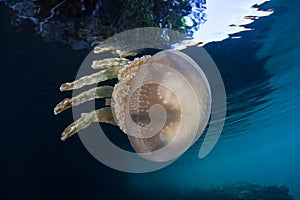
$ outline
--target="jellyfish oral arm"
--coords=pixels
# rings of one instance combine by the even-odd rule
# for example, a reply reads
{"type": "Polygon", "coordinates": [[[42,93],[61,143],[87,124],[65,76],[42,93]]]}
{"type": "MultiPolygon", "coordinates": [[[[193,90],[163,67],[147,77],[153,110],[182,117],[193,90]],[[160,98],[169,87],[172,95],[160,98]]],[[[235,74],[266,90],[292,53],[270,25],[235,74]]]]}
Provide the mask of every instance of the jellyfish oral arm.
{"type": "Polygon", "coordinates": [[[65,141],[65,140],[73,135],[78,132],[86,128],[92,124],[93,123],[99,122],[104,123],[108,123],[113,125],[117,125],[116,124],[113,117],[112,112],[110,107],[106,107],[87,113],[82,113],[81,117],[68,126],[63,132],[61,138],[61,140],[65,141]]]}
{"type": "Polygon", "coordinates": [[[72,82],[65,83],[61,85],[60,89],[61,91],[65,91],[82,88],[83,87],[89,85],[95,84],[101,82],[112,79],[117,77],[120,67],[118,66],[116,67],[114,67],[108,68],[90,75],[82,77],[79,79],[72,82]]]}
{"type": "MultiPolygon", "coordinates": [[[[122,67],[126,66],[131,63],[128,59],[122,58],[109,58],[101,60],[94,61],[91,68],[97,69],[101,69],[101,71],[95,73],[87,76],[82,77],[79,79],[69,83],[64,83],[60,88],[61,91],[65,91],[82,88],[87,85],[95,84],[103,81],[113,79],[118,77],[119,71],[122,67]]],[[[103,85],[105,86],[99,86],[83,92],[76,96],[72,98],[67,98],[58,103],[54,110],[54,114],[58,114],[71,107],[76,106],[88,101],[100,98],[106,98],[106,106],[110,106],[110,99],[112,95],[113,90],[113,86],[103,85]]],[[[98,110],[93,111],[89,113],[83,113],[82,116],[71,124],[63,131],[61,139],[65,140],[77,132],[86,128],[93,122],[100,122],[109,123],[114,125],[116,124],[113,118],[112,112],[110,107],[106,107],[98,110]]]]}
{"type": "Polygon", "coordinates": [[[57,105],[54,109],[54,114],[58,114],[67,109],[73,106],[76,106],[88,101],[95,99],[109,97],[111,97],[113,91],[113,87],[111,86],[101,86],[99,87],[93,88],[87,91],[85,91],[76,96],[72,98],[67,98],[63,100],[59,103],[57,105]]]}

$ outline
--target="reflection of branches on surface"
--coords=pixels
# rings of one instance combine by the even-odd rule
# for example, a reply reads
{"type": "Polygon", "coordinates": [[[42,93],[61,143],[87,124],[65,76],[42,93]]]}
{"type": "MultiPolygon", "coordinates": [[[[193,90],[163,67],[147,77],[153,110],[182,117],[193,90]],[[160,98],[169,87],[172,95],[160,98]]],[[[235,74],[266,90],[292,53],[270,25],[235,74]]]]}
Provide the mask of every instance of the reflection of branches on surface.
{"type": "Polygon", "coordinates": [[[50,16],[46,18],[42,21],[39,23],[40,28],[39,29],[40,32],[44,31],[43,30],[43,25],[49,21],[51,19],[52,19],[55,14],[55,12],[57,9],[58,8],[64,3],[67,1],[65,0],[62,1],[55,6],[50,10],[50,16]]]}
{"type": "Polygon", "coordinates": [[[92,0],[74,1],[60,0],[42,1],[40,0],[36,1],[26,0],[28,1],[14,0],[8,5],[12,8],[17,4],[19,10],[29,9],[33,10],[33,6],[36,6],[40,9],[35,9],[36,12],[23,12],[22,17],[17,17],[22,23],[22,19],[30,19],[29,16],[37,22],[36,30],[42,37],[48,41],[57,41],[70,44],[76,49],[86,48],[93,44],[97,44],[99,40],[100,42],[115,34],[130,29],[144,27],[154,27],[167,28],[186,33],[192,28],[184,25],[182,18],[192,13],[190,3],[196,1],[158,0],[92,0]],[[30,2],[25,5],[25,2],[30,2]]]}
{"type": "Polygon", "coordinates": [[[184,30],[182,26],[181,18],[190,13],[191,8],[188,1],[184,1],[164,0],[166,1],[158,0],[142,0],[144,1],[136,0],[127,0],[122,2],[122,8],[119,13],[120,17],[116,21],[115,26],[119,28],[118,32],[134,28],[143,27],[153,27],[168,28],[182,32],[184,30]]]}
{"type": "Polygon", "coordinates": [[[153,10],[154,4],[153,0],[146,0],[142,1],[138,0],[127,0],[129,1],[124,1],[123,4],[121,12],[121,16],[118,21],[117,26],[122,28],[123,29],[128,27],[129,28],[134,25],[137,27],[150,26],[157,26],[154,22],[154,17],[153,10]],[[127,19],[131,22],[130,23],[126,23],[127,19]]]}

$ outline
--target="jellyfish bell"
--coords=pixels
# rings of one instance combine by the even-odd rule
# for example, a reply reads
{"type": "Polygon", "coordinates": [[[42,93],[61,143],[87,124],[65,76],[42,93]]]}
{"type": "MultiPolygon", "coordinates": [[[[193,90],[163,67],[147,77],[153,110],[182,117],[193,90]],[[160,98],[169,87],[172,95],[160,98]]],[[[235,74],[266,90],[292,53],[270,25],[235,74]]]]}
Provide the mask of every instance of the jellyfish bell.
{"type": "Polygon", "coordinates": [[[112,113],[117,124],[128,136],[130,142],[135,151],[142,157],[148,160],[156,162],[163,162],[175,159],[182,154],[200,137],[206,126],[210,115],[211,103],[211,93],[208,81],[204,73],[196,62],[184,53],[173,50],[166,50],[158,53],[151,57],[143,57],[130,65],[119,72],[119,78],[120,82],[115,86],[112,95],[112,113]]]}

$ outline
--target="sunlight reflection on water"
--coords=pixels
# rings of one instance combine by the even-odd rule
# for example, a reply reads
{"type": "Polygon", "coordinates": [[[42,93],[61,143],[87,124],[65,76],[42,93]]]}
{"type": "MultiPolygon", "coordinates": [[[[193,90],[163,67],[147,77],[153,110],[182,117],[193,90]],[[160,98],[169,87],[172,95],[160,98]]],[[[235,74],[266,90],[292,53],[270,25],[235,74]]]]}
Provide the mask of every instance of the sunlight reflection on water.
{"type": "Polygon", "coordinates": [[[268,1],[264,0],[252,0],[242,1],[238,0],[222,1],[207,1],[207,10],[205,11],[207,15],[207,21],[201,24],[199,30],[195,32],[193,36],[195,40],[200,42],[207,43],[215,41],[221,41],[229,37],[229,35],[243,31],[249,30],[244,26],[251,23],[256,19],[260,17],[272,15],[273,11],[271,10],[261,10],[256,7],[268,1]]]}

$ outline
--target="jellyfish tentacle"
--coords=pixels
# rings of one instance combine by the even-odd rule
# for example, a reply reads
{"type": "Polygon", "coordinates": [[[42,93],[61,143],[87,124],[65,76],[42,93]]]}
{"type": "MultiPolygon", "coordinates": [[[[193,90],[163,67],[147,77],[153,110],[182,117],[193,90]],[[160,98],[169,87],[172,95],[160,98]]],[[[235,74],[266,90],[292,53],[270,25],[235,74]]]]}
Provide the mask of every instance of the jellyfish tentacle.
{"type": "Polygon", "coordinates": [[[65,140],[73,135],[78,132],[88,127],[93,123],[99,122],[104,123],[108,123],[114,125],[116,125],[116,122],[114,120],[111,109],[110,107],[106,107],[87,113],[82,113],[80,118],[68,126],[63,132],[61,138],[61,140],[65,141],[65,140]]]}
{"type": "Polygon", "coordinates": [[[130,60],[129,60],[125,58],[108,58],[104,59],[95,61],[93,61],[93,63],[91,67],[94,69],[106,69],[112,67],[119,67],[127,65],[130,63],[130,60]]]}
{"type": "Polygon", "coordinates": [[[93,88],[87,91],[85,91],[76,96],[72,98],[67,98],[63,100],[59,103],[57,105],[54,109],[54,114],[58,114],[69,108],[73,106],[76,106],[88,101],[95,99],[102,98],[111,97],[113,90],[113,86],[98,86],[100,87],[93,88]]]}
{"type": "Polygon", "coordinates": [[[82,88],[83,86],[95,84],[101,82],[115,78],[117,78],[119,69],[122,67],[120,66],[115,66],[117,67],[108,68],[90,75],[82,77],[79,79],[72,82],[68,82],[61,85],[60,89],[61,91],[65,91],[82,88]]]}
{"type": "Polygon", "coordinates": [[[106,45],[96,45],[98,46],[94,47],[94,52],[95,54],[102,53],[106,52],[111,51],[114,49],[112,46],[106,45]]]}
{"type": "Polygon", "coordinates": [[[97,45],[99,46],[94,47],[94,53],[97,54],[106,52],[110,52],[109,51],[115,55],[119,56],[120,58],[124,58],[130,56],[135,56],[138,54],[135,52],[133,52],[122,50],[121,51],[122,47],[121,49],[115,46],[106,44],[100,44],[102,45],[97,45]]]}

